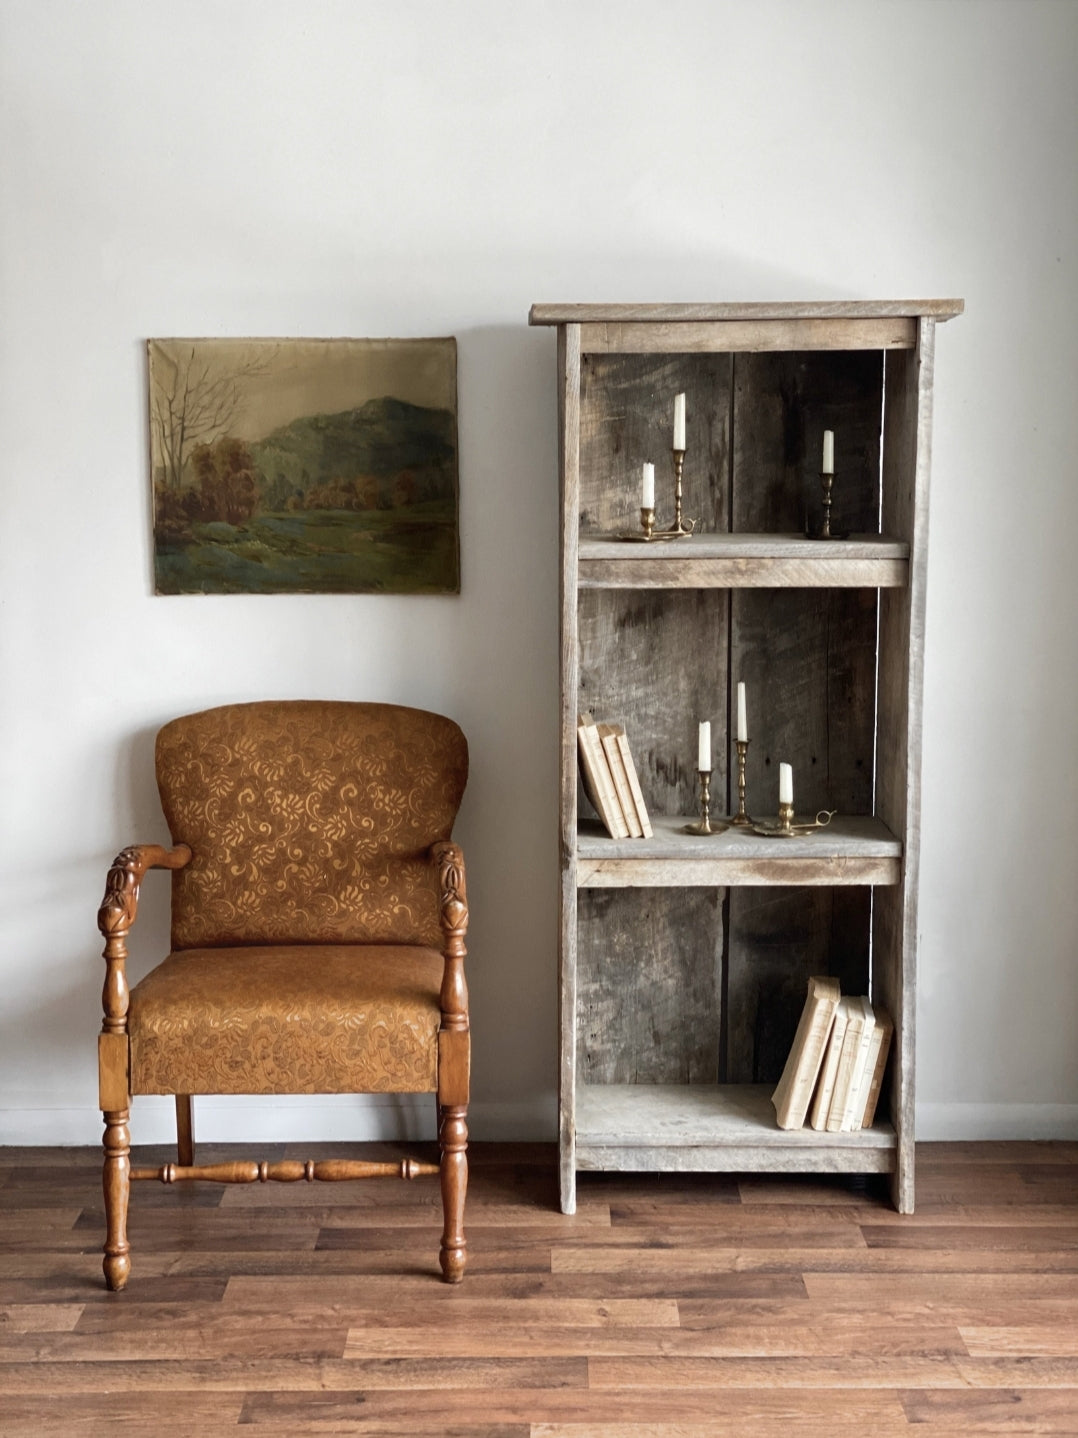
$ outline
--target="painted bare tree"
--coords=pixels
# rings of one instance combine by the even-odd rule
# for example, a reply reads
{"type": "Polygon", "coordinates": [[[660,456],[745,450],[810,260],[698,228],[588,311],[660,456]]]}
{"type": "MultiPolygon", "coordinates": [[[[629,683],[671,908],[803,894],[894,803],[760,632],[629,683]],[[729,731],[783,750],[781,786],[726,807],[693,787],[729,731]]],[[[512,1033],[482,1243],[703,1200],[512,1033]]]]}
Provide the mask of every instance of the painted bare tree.
{"type": "Polygon", "coordinates": [[[209,444],[225,435],[240,406],[244,381],[265,371],[269,356],[258,356],[226,369],[216,368],[205,350],[192,345],[150,341],[151,417],[157,451],[164,469],[164,489],[179,490],[191,449],[198,444],[209,444]]]}

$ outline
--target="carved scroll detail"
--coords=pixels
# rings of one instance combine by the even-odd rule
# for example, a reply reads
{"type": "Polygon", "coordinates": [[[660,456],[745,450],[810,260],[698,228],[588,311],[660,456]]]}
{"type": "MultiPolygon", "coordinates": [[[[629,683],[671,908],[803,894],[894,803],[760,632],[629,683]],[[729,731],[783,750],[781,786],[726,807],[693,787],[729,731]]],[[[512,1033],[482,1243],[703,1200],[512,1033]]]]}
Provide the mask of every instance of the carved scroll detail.
{"type": "Polygon", "coordinates": [[[179,869],[191,860],[191,850],[182,843],[169,851],[158,845],[143,845],[126,847],[114,860],[107,877],[104,896],[98,912],[98,927],[105,940],[106,977],[102,997],[104,1013],[103,1032],[122,1033],[125,1029],[129,998],[125,969],[127,953],[126,938],[136,919],[140,885],[147,870],[153,868],[179,869]]]}

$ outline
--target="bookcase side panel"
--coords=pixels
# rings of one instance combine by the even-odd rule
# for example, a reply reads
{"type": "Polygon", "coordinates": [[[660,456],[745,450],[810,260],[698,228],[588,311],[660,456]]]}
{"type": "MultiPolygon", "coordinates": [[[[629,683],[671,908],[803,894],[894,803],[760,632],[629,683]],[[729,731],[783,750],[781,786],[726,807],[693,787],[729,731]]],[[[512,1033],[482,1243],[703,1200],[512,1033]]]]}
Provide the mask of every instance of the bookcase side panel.
{"type": "Polygon", "coordinates": [[[559,1169],[562,1212],[574,1213],[576,1204],[575,1105],[577,968],[576,861],[577,803],[576,696],[578,687],[577,556],[579,537],[579,416],[580,370],[579,325],[563,325],[558,328],[559,471],[561,503],[560,692],[560,874],[559,995],[559,1169]]]}
{"type": "MultiPolygon", "coordinates": [[[[686,821],[698,815],[698,721],[709,718],[720,735],[713,752],[713,813],[722,809],[726,783],[727,753],[720,734],[727,701],[728,593],[723,590],[592,590],[579,592],[579,708],[593,712],[595,719],[624,725],[649,813],[686,816],[686,821]]],[[[581,813],[592,814],[589,804],[580,795],[581,813]]]]}
{"type": "Polygon", "coordinates": [[[655,465],[656,528],[671,525],[674,515],[674,483],[671,457],[674,396],[686,394],[686,451],[683,476],[683,516],[698,520],[700,530],[724,532],[728,527],[727,506],[731,356],[723,354],[647,354],[584,354],[581,364],[581,468],[580,529],[586,535],[640,531],[641,467],[647,460],[655,465]]]}
{"type": "Polygon", "coordinates": [[[722,890],[703,888],[673,889],[629,889],[582,890],[578,903],[578,1084],[713,1084],[717,1081],[720,1032],[720,970],[722,950],[722,890]]]}
{"type": "MultiPolygon", "coordinates": [[[[773,816],[777,811],[779,761],[793,765],[796,812],[811,815],[824,808],[861,816],[872,812],[877,624],[877,595],[874,589],[738,589],[731,594],[731,727],[737,680],[746,682],[750,741],[747,759],[747,807],[755,817],[773,816]]],[[[836,474],[832,530],[875,533],[879,526],[879,468],[883,365],[879,352],[737,355],[734,367],[732,526],[735,532],[818,531],[822,431],[834,430],[836,474]]],[[[854,887],[818,890],[733,888],[728,895],[725,1078],[732,1082],[774,1082],[781,1073],[812,973],[833,973],[848,993],[868,992],[870,891],[854,887]]]]}
{"type": "Polygon", "coordinates": [[[921,733],[934,341],[934,321],[921,319],[916,350],[888,357],[883,478],[883,514],[888,531],[910,541],[910,582],[904,590],[881,592],[877,794],[877,812],[904,844],[903,883],[877,892],[874,907],[874,996],[891,1014],[895,1023],[894,1048],[886,1099],[899,1142],[893,1199],[900,1212],[911,1212],[914,1204],[914,1146],[917,905],[920,845],[921,733]]]}

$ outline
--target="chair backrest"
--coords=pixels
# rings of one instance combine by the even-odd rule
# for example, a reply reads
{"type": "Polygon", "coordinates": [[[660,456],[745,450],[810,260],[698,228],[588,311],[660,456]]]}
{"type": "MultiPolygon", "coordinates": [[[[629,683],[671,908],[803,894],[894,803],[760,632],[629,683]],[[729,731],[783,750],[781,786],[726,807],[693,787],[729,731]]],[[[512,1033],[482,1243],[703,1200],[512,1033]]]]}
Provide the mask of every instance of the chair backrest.
{"type": "Polygon", "coordinates": [[[407,943],[440,946],[437,878],[423,856],[434,841],[449,838],[468,777],[466,738],[453,720],[426,711],[390,705],[325,701],[274,701],[223,706],[173,720],[156,737],[156,771],[163,809],[174,841],[192,847],[192,863],[173,875],[172,942],[175,949],[270,943],[407,943]]]}

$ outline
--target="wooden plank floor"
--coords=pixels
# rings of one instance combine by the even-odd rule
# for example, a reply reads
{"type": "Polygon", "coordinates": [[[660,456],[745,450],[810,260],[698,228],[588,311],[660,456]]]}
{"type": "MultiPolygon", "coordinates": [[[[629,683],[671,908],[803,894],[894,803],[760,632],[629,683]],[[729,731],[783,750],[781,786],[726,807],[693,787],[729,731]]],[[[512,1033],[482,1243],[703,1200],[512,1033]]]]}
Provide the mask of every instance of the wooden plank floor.
{"type": "MultiPolygon", "coordinates": [[[[132,1281],[122,1296],[105,1292],[99,1266],[103,1227],[97,1150],[0,1149],[0,1434],[232,1434],[240,1425],[276,1434],[451,1435],[455,1438],[759,1438],[1078,1434],[1078,1144],[920,1145],[915,1217],[894,1214],[876,1181],[769,1177],[580,1175],[578,1214],[568,1219],[557,1212],[554,1150],[542,1146],[473,1146],[468,1213],[469,1276],[455,1289],[436,1280],[439,1213],[436,1181],[234,1187],[136,1185],[131,1205],[132,1281]]],[[[329,1156],[337,1147],[270,1150],[200,1147],[199,1159],[329,1156]]],[[[388,1158],[400,1151],[372,1144],[348,1153],[388,1158]]],[[[164,1162],[171,1153],[142,1149],[139,1161],[164,1162]]]]}

